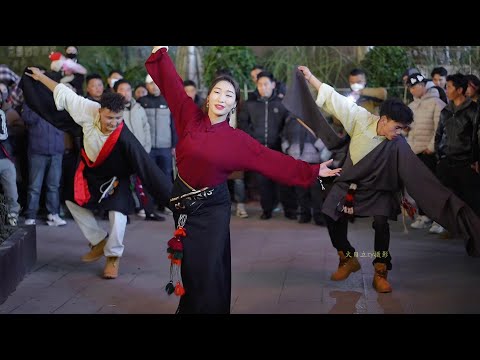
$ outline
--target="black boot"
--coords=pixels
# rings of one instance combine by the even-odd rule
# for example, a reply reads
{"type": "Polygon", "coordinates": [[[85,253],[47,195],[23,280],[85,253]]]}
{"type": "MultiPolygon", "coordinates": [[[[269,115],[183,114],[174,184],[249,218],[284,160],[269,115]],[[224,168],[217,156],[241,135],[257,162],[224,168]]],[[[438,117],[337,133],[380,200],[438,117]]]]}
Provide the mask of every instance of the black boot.
{"type": "Polygon", "coordinates": [[[284,212],[284,216],[289,219],[293,220],[297,220],[297,215],[296,210],[285,210],[284,212]]]}
{"type": "Polygon", "coordinates": [[[260,219],[265,220],[272,218],[272,212],[270,211],[263,211],[263,212],[260,217],[260,219]]]}
{"type": "Polygon", "coordinates": [[[165,221],[165,217],[159,215],[154,213],[147,213],[145,219],[145,221],[165,221]]]}

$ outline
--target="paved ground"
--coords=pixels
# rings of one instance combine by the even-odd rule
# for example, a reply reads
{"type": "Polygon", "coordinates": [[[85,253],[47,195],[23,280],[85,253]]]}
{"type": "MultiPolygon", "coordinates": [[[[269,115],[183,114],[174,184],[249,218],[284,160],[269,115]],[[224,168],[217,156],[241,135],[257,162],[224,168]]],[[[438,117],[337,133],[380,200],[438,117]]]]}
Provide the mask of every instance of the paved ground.
{"type": "MultiPolygon", "coordinates": [[[[368,314],[399,313],[403,314],[434,313],[480,313],[480,259],[467,256],[461,239],[442,239],[423,230],[411,230],[405,235],[401,221],[391,223],[391,250],[394,268],[388,275],[394,290],[391,294],[378,294],[372,289],[373,268],[370,258],[361,256],[373,251],[373,232],[369,219],[357,220],[350,228],[349,237],[359,253],[362,269],[342,282],[331,282],[328,277],[338,264],[336,252],[331,245],[326,229],[312,224],[299,224],[276,212],[273,219],[266,221],[259,220],[260,210],[255,202],[247,207],[251,216],[247,219],[232,218],[232,314],[296,314],[325,313],[368,314]]],[[[38,261],[33,271],[24,278],[15,291],[0,307],[0,313],[56,314],[133,313],[173,314],[179,298],[165,294],[164,287],[168,281],[169,266],[166,256],[166,242],[172,235],[173,221],[170,216],[165,223],[147,222],[134,215],[126,233],[126,249],[120,265],[120,276],[115,280],[105,280],[101,278],[104,260],[91,264],[83,264],[79,258],[88,250],[86,242],[73,220],[69,220],[67,225],[59,228],[37,225],[38,261]]]]}

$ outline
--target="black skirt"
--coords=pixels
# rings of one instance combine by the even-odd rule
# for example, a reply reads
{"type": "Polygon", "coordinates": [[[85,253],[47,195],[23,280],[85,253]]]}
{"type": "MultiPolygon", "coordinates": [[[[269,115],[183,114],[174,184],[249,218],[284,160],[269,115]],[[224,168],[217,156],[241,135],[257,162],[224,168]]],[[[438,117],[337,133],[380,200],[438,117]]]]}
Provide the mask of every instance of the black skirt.
{"type": "Polygon", "coordinates": [[[185,224],[186,236],[183,240],[183,258],[181,268],[181,275],[185,293],[181,298],[177,312],[179,314],[229,314],[231,298],[231,263],[230,230],[231,204],[229,192],[226,182],[213,188],[209,188],[198,195],[181,200],[172,200],[195,190],[186,185],[178,176],[173,186],[172,196],[170,207],[173,212],[176,226],[181,214],[187,214],[187,219],[185,224]]]}

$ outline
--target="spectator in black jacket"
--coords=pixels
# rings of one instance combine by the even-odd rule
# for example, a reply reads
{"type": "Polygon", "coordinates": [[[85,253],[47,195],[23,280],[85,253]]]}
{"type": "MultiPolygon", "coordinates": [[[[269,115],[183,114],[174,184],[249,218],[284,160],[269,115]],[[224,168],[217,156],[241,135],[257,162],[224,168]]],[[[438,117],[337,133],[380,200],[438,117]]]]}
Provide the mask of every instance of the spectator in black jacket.
{"type": "MultiPolygon", "coordinates": [[[[275,84],[273,74],[269,72],[265,71],[258,74],[257,79],[257,96],[246,101],[239,114],[238,123],[238,127],[248,133],[263,145],[271,149],[276,150],[281,152],[281,136],[284,126],[289,114],[275,90],[275,84]]],[[[278,193],[278,187],[276,183],[269,179],[259,174],[258,179],[260,190],[260,200],[263,212],[260,219],[270,219],[274,208],[277,203],[278,193]]],[[[292,219],[296,219],[296,212],[297,208],[296,199],[292,199],[288,196],[282,196],[287,193],[286,189],[281,188],[282,194],[280,200],[283,206],[285,217],[292,219]]]]}
{"type": "MultiPolygon", "coordinates": [[[[469,81],[465,75],[459,73],[447,76],[447,83],[446,92],[450,102],[441,112],[440,118],[435,137],[435,148],[439,161],[437,167],[437,175],[444,185],[448,187],[459,197],[464,201],[480,216],[480,176],[477,172],[478,166],[478,124],[477,120],[478,112],[478,105],[465,95],[469,81]]],[[[438,231],[429,231],[439,233],[444,230],[438,224],[438,231]]]]}
{"type": "MultiPolygon", "coordinates": [[[[278,98],[283,99],[286,93],[286,84],[276,79],[274,79],[274,86],[276,90],[278,98]]],[[[265,67],[261,65],[255,65],[252,69],[250,73],[251,78],[253,83],[256,84],[258,79],[257,80],[258,75],[262,72],[267,71],[265,67]]],[[[255,90],[248,93],[248,100],[250,100],[255,99],[258,95],[258,91],[256,88],[255,90]]]]}
{"type": "Polygon", "coordinates": [[[86,90],[87,94],[86,98],[93,101],[100,102],[101,97],[104,92],[104,86],[102,78],[99,74],[94,73],[86,76],[86,90]]]}

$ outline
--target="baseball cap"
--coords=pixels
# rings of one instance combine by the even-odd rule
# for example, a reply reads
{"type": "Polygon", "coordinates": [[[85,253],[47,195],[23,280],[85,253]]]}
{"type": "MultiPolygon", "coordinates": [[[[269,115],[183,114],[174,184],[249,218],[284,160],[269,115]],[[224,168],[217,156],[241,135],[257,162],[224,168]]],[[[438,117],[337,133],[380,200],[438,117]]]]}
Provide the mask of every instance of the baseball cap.
{"type": "Polygon", "coordinates": [[[414,73],[410,75],[409,76],[407,82],[407,86],[411,87],[417,84],[422,82],[426,83],[427,81],[425,77],[420,73],[414,73]]]}

